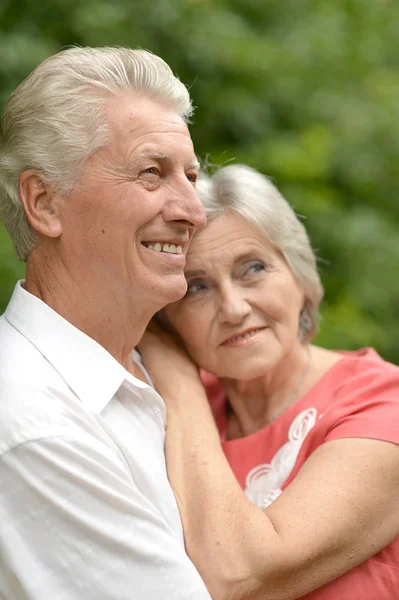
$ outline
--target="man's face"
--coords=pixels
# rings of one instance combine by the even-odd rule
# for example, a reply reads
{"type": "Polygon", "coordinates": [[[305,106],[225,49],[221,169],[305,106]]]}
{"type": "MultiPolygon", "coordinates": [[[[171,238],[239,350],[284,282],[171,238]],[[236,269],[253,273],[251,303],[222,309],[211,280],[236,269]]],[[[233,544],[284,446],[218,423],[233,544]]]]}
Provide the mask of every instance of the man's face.
{"type": "Polygon", "coordinates": [[[62,255],[68,262],[67,267],[71,274],[93,279],[94,291],[102,283],[104,292],[112,295],[116,302],[133,302],[139,310],[140,303],[154,311],[172,301],[179,299],[186,291],[186,283],[183,271],[187,249],[195,229],[205,224],[205,214],[195,192],[198,166],[189,132],[183,120],[167,106],[135,93],[127,93],[112,100],[107,108],[111,134],[111,141],[88,159],[76,190],[63,204],[63,227],[60,239],[62,255]]]}

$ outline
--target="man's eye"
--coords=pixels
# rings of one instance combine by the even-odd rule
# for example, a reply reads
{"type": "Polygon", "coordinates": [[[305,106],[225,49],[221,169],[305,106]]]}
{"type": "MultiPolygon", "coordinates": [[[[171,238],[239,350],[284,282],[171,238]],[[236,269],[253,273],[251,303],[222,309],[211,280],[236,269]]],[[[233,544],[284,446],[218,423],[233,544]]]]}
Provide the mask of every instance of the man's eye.
{"type": "Polygon", "coordinates": [[[157,168],[155,167],[150,167],[146,169],[143,172],[147,174],[152,174],[157,175],[159,172],[157,168]]]}
{"type": "Polygon", "coordinates": [[[197,179],[198,179],[198,175],[195,173],[191,174],[187,174],[187,179],[192,183],[196,183],[197,179]]]}

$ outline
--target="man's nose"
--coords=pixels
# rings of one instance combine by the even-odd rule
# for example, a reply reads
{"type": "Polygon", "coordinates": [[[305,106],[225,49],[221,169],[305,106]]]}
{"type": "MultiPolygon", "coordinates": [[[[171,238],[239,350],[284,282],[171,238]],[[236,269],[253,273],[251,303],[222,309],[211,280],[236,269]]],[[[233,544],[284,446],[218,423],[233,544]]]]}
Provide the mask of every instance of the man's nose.
{"type": "Polygon", "coordinates": [[[176,190],[173,199],[168,202],[165,214],[165,221],[178,221],[183,222],[189,227],[195,229],[203,228],[206,224],[206,217],[204,207],[199,199],[191,182],[186,177],[179,182],[179,186],[176,190]]]}

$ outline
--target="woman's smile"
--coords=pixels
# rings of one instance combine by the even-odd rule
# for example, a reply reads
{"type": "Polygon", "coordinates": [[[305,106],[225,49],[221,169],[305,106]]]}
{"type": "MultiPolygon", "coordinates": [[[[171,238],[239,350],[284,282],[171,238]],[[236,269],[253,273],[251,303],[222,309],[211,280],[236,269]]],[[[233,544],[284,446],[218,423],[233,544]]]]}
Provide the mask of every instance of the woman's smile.
{"type": "Polygon", "coordinates": [[[259,334],[263,333],[268,327],[264,326],[263,327],[249,328],[245,330],[240,333],[236,334],[225,339],[221,344],[221,346],[231,348],[248,346],[255,342],[259,339],[259,334]]]}

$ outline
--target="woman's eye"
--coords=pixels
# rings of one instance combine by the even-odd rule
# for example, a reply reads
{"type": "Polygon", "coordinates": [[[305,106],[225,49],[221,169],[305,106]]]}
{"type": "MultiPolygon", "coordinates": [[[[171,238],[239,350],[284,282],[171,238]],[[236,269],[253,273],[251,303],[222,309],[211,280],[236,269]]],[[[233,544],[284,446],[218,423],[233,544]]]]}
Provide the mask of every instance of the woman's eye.
{"type": "Polygon", "coordinates": [[[192,295],[197,294],[207,289],[205,284],[201,282],[189,282],[187,288],[187,290],[186,295],[190,294],[192,295]]]}
{"type": "Polygon", "coordinates": [[[255,273],[265,270],[265,266],[261,263],[258,263],[251,265],[248,270],[248,272],[255,273]]]}

